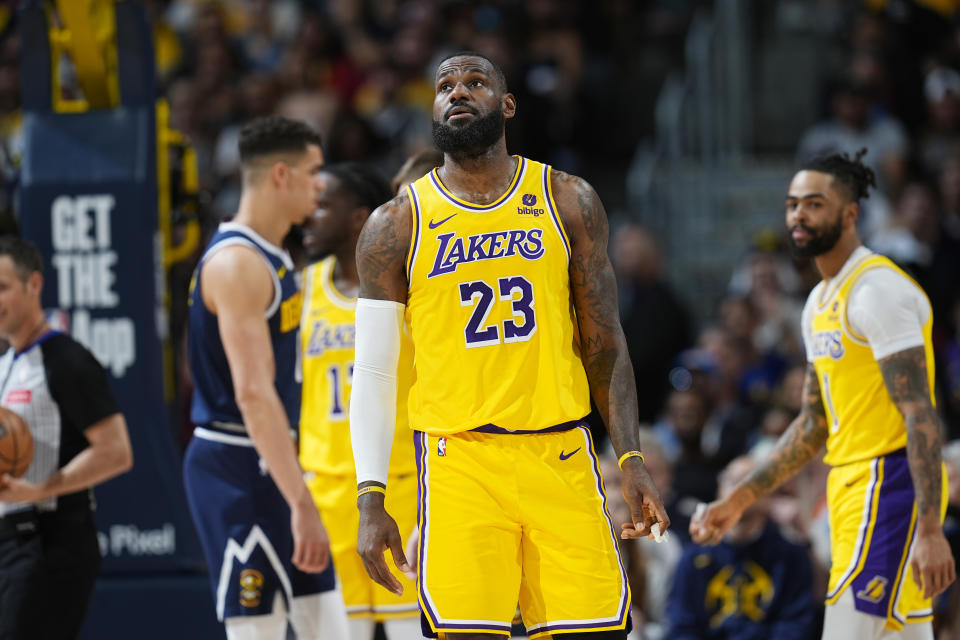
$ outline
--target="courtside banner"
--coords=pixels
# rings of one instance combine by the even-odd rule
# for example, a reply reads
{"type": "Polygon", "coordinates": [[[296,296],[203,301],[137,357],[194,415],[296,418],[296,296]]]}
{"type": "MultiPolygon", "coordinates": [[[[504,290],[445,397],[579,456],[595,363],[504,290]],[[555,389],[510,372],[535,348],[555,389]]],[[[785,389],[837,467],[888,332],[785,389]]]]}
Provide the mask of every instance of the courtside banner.
{"type": "Polygon", "coordinates": [[[180,454],[174,444],[163,393],[161,346],[166,317],[158,293],[165,286],[158,255],[155,126],[151,107],[123,107],[111,110],[78,114],[28,113],[25,118],[25,149],[19,207],[22,235],[37,244],[45,258],[43,301],[53,323],[89,348],[107,370],[128,425],[134,452],[133,471],[95,488],[97,520],[105,573],[181,571],[199,566],[199,555],[182,488],[180,454]]]}

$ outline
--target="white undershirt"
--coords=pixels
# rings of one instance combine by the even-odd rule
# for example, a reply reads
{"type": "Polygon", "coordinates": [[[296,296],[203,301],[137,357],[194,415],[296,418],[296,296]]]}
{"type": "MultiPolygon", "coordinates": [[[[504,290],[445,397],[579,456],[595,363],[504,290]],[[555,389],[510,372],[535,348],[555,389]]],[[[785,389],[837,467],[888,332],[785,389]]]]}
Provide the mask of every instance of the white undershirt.
{"type": "MultiPolygon", "coordinates": [[[[857,334],[866,338],[876,360],[881,359],[895,353],[924,344],[923,327],[932,313],[928,300],[922,290],[908,278],[893,268],[881,267],[871,269],[860,275],[849,296],[846,308],[847,318],[851,329],[857,334]]],[[[804,307],[802,315],[803,334],[808,361],[813,363],[812,342],[812,321],[815,309],[826,286],[831,297],[843,283],[861,260],[873,253],[865,247],[859,247],[851,255],[836,276],[829,281],[822,281],[811,292],[804,307]]]]}

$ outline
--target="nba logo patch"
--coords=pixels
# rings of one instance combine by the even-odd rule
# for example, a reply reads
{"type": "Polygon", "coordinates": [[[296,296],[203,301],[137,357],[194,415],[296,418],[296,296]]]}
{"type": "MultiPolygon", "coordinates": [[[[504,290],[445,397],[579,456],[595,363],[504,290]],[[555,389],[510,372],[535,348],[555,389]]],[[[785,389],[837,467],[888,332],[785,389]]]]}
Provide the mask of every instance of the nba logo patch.
{"type": "Polygon", "coordinates": [[[446,457],[446,437],[439,437],[437,445],[437,455],[440,457],[446,457]]]}

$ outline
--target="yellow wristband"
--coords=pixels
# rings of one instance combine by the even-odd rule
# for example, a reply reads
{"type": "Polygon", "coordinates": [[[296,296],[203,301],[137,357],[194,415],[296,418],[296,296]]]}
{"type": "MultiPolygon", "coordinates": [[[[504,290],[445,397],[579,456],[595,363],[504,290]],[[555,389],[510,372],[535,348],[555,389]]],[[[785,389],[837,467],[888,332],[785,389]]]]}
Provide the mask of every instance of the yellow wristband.
{"type": "Polygon", "coordinates": [[[385,495],[386,493],[385,488],[377,485],[371,485],[358,490],[357,498],[363,495],[369,493],[377,492],[385,495]]]}
{"type": "Polygon", "coordinates": [[[625,460],[632,457],[640,457],[641,463],[645,463],[644,455],[640,452],[642,451],[635,450],[624,453],[619,459],[617,464],[622,470],[622,466],[625,460]]]}

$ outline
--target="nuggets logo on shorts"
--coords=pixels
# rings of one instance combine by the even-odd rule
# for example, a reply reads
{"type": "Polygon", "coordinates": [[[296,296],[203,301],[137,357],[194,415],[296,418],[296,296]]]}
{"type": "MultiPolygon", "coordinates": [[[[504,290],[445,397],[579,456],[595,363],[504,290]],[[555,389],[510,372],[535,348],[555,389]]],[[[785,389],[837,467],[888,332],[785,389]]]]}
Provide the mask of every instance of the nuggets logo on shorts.
{"type": "Polygon", "coordinates": [[[259,606],[261,599],[261,593],[264,581],[263,574],[256,570],[248,569],[241,572],[239,581],[241,588],[239,596],[241,606],[250,608],[259,606]]]}

